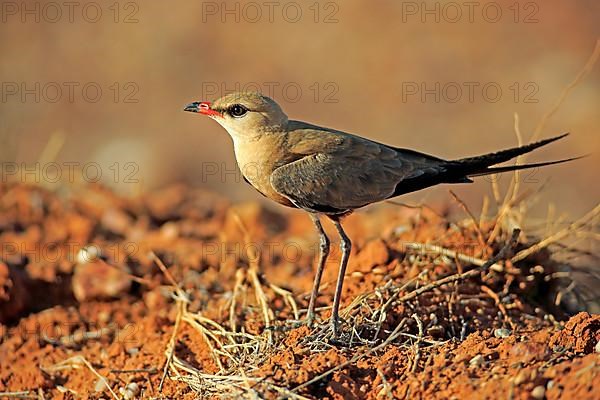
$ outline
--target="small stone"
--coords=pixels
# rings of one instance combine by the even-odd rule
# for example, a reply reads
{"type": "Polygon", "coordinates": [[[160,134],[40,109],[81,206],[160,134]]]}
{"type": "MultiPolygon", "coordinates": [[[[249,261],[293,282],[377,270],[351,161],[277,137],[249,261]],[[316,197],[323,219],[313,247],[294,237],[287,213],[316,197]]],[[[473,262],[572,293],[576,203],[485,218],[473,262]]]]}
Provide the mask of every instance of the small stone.
{"type": "Polygon", "coordinates": [[[387,272],[388,271],[384,268],[380,267],[376,267],[372,269],[372,273],[375,275],[385,275],[387,272]]]}
{"type": "Polygon", "coordinates": [[[172,240],[176,239],[179,235],[179,229],[177,225],[173,222],[166,222],[160,229],[160,233],[163,239],[168,240],[172,240]]]}
{"type": "Polygon", "coordinates": [[[134,347],[126,349],[126,352],[130,355],[135,355],[139,353],[139,348],[137,347],[134,347]]]}
{"type": "Polygon", "coordinates": [[[94,245],[88,245],[81,248],[78,252],[76,256],[76,262],[79,264],[84,264],[92,262],[99,258],[101,254],[101,250],[98,246],[94,245]]]}
{"type": "Polygon", "coordinates": [[[123,388],[122,386],[119,390],[120,393],[123,397],[123,399],[128,400],[134,399],[139,394],[140,390],[140,389],[137,383],[133,382],[128,384],[123,388]]]}
{"type": "Polygon", "coordinates": [[[108,387],[105,379],[98,379],[96,382],[94,389],[94,390],[96,393],[100,393],[108,389],[108,387]]]}
{"type": "Polygon", "coordinates": [[[520,385],[528,380],[528,375],[524,370],[520,371],[514,379],[515,386],[516,385],[520,385]]]}
{"type": "Polygon", "coordinates": [[[596,343],[595,347],[595,351],[596,353],[600,353],[600,340],[596,343]]]}
{"type": "Polygon", "coordinates": [[[512,331],[509,329],[504,328],[494,329],[494,336],[498,338],[505,338],[511,335],[512,331]]]}
{"type": "Polygon", "coordinates": [[[105,310],[102,310],[98,312],[97,317],[98,322],[103,323],[107,323],[109,322],[111,317],[111,313],[105,310]]]}
{"type": "Polygon", "coordinates": [[[56,385],[56,387],[55,387],[58,391],[62,393],[66,393],[70,390],[65,387],[61,385],[56,385]]]}
{"type": "Polygon", "coordinates": [[[548,390],[552,389],[553,388],[555,383],[554,380],[550,380],[548,381],[546,386],[548,390]]]}
{"type": "Polygon", "coordinates": [[[536,266],[530,269],[531,273],[536,273],[543,274],[545,271],[544,267],[540,265],[536,265],[536,266]]]}
{"type": "Polygon", "coordinates": [[[469,365],[472,366],[481,366],[484,362],[484,357],[480,354],[478,354],[469,361],[469,365]]]}
{"type": "Polygon", "coordinates": [[[404,233],[409,232],[412,230],[411,226],[407,225],[398,225],[393,231],[394,234],[400,236],[398,235],[402,235],[404,233]]]}
{"type": "Polygon", "coordinates": [[[430,321],[431,324],[434,325],[438,323],[437,315],[434,313],[430,313],[429,317],[430,321]]]}
{"type": "Polygon", "coordinates": [[[532,390],[531,395],[534,399],[540,400],[544,398],[545,394],[545,387],[540,385],[541,386],[537,386],[532,390]]]}

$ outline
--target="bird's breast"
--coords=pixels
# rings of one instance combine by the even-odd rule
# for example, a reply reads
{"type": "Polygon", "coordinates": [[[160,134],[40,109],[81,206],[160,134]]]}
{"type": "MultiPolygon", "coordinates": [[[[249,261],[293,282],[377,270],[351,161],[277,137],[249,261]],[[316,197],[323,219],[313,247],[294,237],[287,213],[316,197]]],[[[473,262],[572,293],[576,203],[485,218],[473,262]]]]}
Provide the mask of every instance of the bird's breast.
{"type": "Polygon", "coordinates": [[[295,207],[291,201],[274,190],[270,180],[271,175],[285,157],[285,151],[281,142],[275,139],[267,138],[262,138],[255,141],[250,141],[238,140],[234,141],[235,157],[241,172],[247,182],[263,195],[283,205],[291,207],[295,207]]]}

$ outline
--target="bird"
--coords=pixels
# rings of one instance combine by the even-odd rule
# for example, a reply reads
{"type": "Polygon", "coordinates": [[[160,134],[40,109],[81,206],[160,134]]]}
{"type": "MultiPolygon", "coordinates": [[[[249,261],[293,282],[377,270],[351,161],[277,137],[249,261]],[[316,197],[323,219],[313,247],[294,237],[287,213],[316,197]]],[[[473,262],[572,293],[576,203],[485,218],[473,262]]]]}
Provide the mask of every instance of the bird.
{"type": "Polygon", "coordinates": [[[350,255],[352,243],[342,226],[342,218],[367,205],[440,184],[471,183],[473,177],[563,163],[577,158],[518,165],[496,166],[565,137],[568,133],[525,145],[472,157],[447,160],[416,151],[384,144],[353,134],[300,121],[289,119],[278,103],[259,92],[232,92],[212,102],[196,101],[186,105],[184,110],[210,117],[221,125],[232,138],[236,161],[245,180],[264,196],[280,204],[307,211],[319,235],[319,255],[305,322],[310,328],[315,320],[315,308],[323,271],[330,249],[330,240],[323,229],[322,216],[332,222],[340,239],[341,256],[330,321],[333,337],[337,338],[340,334],[339,310],[345,273],[350,255]]]}

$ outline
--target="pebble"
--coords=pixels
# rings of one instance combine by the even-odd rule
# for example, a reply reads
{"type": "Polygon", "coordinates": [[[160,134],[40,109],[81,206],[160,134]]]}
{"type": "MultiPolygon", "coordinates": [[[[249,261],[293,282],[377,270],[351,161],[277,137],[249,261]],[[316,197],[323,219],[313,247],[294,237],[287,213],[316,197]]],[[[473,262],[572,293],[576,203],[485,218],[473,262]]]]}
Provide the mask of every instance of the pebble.
{"type": "Polygon", "coordinates": [[[538,273],[543,274],[545,271],[544,267],[540,265],[536,265],[535,267],[531,268],[530,272],[531,271],[533,273],[538,273]]]}
{"type": "Polygon", "coordinates": [[[395,235],[400,235],[407,232],[409,232],[413,229],[408,225],[399,225],[393,231],[395,235]]]}
{"type": "Polygon", "coordinates": [[[540,400],[544,398],[545,394],[545,387],[540,385],[541,386],[537,386],[532,390],[531,395],[534,399],[540,400]]]}
{"type": "Polygon", "coordinates": [[[494,336],[498,338],[504,338],[509,337],[512,333],[513,332],[509,329],[504,328],[494,329],[494,336]]]}
{"type": "Polygon", "coordinates": [[[160,229],[160,233],[163,239],[168,240],[172,240],[176,239],[179,235],[179,229],[176,223],[172,222],[166,222],[160,229]]]}
{"type": "Polygon", "coordinates": [[[516,377],[515,376],[514,381],[515,385],[519,385],[527,381],[528,377],[528,374],[524,371],[520,371],[516,377]]]}
{"type": "Polygon", "coordinates": [[[596,353],[600,353],[600,339],[595,346],[595,351],[596,353]]]}
{"type": "Polygon", "coordinates": [[[98,379],[96,382],[94,389],[95,392],[97,393],[105,391],[108,387],[105,379],[98,379]]]}
{"type": "Polygon", "coordinates": [[[107,323],[110,321],[111,317],[111,313],[105,310],[102,310],[98,312],[97,317],[98,322],[103,323],[107,323]]]}
{"type": "Polygon", "coordinates": [[[61,385],[58,385],[55,387],[59,392],[64,393],[68,393],[69,391],[69,389],[61,385]]]}
{"type": "Polygon", "coordinates": [[[431,324],[434,325],[438,323],[437,315],[434,313],[430,313],[429,317],[430,321],[431,324]]]}
{"type": "Polygon", "coordinates": [[[76,260],[78,264],[85,264],[94,261],[99,258],[101,254],[101,250],[98,246],[94,245],[88,245],[81,248],[78,252],[76,256],[76,260]]]}
{"type": "Polygon", "coordinates": [[[377,267],[372,269],[372,273],[376,275],[385,275],[387,272],[388,271],[384,268],[380,267],[377,267]]]}
{"type": "Polygon", "coordinates": [[[480,354],[478,354],[469,361],[469,365],[472,366],[479,366],[483,364],[484,362],[484,357],[480,354]]]}
{"type": "Polygon", "coordinates": [[[122,386],[119,390],[120,394],[123,395],[123,399],[128,400],[134,399],[139,393],[140,389],[137,383],[133,382],[128,384],[123,388],[122,386]]]}

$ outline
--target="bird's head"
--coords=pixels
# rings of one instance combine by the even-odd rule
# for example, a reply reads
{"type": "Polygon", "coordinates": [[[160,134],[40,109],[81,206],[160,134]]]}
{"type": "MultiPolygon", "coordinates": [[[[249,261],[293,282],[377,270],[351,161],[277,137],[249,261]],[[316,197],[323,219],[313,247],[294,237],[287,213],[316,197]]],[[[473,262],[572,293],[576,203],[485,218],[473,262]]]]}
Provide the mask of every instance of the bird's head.
{"type": "Polygon", "coordinates": [[[250,137],[259,135],[265,132],[280,130],[286,125],[288,120],[287,116],[276,102],[268,97],[256,92],[236,92],[223,96],[212,103],[206,102],[194,102],[187,105],[184,110],[191,112],[203,114],[212,118],[225,128],[234,139],[242,137],[250,137]]]}

